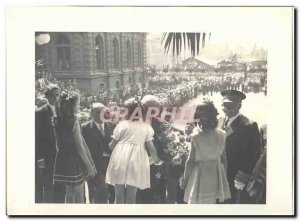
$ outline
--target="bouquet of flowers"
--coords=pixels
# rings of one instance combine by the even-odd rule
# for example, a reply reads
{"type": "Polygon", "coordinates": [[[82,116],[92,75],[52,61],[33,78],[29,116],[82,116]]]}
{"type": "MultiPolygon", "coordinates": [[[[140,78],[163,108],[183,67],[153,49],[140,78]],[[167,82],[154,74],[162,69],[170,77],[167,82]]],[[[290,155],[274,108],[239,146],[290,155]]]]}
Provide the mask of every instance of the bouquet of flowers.
{"type": "Polygon", "coordinates": [[[171,123],[167,122],[162,122],[159,127],[160,131],[157,138],[161,144],[160,147],[162,150],[163,154],[161,154],[164,161],[169,162],[174,165],[182,165],[184,166],[189,154],[191,148],[190,144],[191,143],[186,141],[186,136],[177,131],[172,128],[171,123]]]}

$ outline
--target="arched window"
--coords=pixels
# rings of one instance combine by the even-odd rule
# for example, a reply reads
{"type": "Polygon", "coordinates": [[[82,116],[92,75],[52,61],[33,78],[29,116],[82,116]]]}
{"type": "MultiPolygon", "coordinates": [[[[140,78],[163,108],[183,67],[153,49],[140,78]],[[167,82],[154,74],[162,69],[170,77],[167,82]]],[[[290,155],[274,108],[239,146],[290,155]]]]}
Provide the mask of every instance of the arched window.
{"type": "Polygon", "coordinates": [[[132,55],[131,49],[131,45],[129,39],[126,43],[127,60],[127,68],[131,68],[132,66],[132,57],[131,53],[132,55]]]}
{"type": "Polygon", "coordinates": [[[114,37],[113,44],[113,60],[114,58],[113,65],[114,63],[113,67],[116,69],[120,68],[119,67],[119,44],[117,39],[115,38],[114,37]]]}
{"type": "Polygon", "coordinates": [[[138,56],[138,67],[142,67],[143,66],[142,63],[142,49],[141,44],[139,41],[137,45],[138,53],[137,52],[138,56]]]}
{"type": "Polygon", "coordinates": [[[58,70],[69,70],[71,65],[70,52],[70,42],[68,37],[64,35],[59,35],[56,41],[57,57],[58,70]]]}
{"type": "Polygon", "coordinates": [[[95,40],[96,45],[95,47],[96,53],[96,57],[97,69],[99,70],[103,70],[104,68],[104,44],[103,40],[101,36],[97,36],[95,40]]]}

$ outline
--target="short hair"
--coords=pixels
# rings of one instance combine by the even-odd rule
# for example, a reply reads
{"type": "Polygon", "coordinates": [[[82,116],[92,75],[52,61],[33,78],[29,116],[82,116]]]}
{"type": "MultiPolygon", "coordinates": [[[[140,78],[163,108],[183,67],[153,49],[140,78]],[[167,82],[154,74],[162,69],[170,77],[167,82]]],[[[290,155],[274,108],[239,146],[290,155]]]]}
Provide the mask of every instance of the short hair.
{"type": "Polygon", "coordinates": [[[101,103],[92,103],[91,106],[91,112],[92,114],[94,110],[95,112],[95,109],[102,108],[106,108],[104,107],[106,106],[101,103]]]}
{"type": "Polygon", "coordinates": [[[160,105],[159,99],[156,96],[152,95],[146,95],[142,98],[141,102],[142,106],[146,108],[151,107],[159,107],[160,105]]]}

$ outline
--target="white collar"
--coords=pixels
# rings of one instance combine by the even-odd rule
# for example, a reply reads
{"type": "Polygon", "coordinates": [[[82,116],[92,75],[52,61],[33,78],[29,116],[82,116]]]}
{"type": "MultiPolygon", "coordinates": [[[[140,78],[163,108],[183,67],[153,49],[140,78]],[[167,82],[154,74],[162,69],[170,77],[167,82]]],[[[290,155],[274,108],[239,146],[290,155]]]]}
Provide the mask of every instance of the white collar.
{"type": "Polygon", "coordinates": [[[50,104],[49,102],[48,104],[52,110],[53,108],[54,110],[55,106],[50,104]]]}
{"type": "MultiPolygon", "coordinates": [[[[239,116],[240,116],[240,113],[238,113],[234,116],[229,118],[227,125],[227,129],[235,119],[239,116]]],[[[228,120],[228,117],[227,118],[228,120]]]]}
{"type": "Polygon", "coordinates": [[[99,130],[101,126],[104,130],[104,123],[103,122],[100,124],[98,123],[93,119],[94,122],[98,128],[99,130]]]}
{"type": "Polygon", "coordinates": [[[54,116],[56,116],[56,113],[55,106],[48,103],[49,106],[52,111],[54,116]]]}
{"type": "MultiPolygon", "coordinates": [[[[230,117],[229,120],[233,118],[235,118],[239,116],[240,115],[239,111],[235,116],[230,117]]],[[[229,117],[227,116],[226,116],[227,118],[229,117]]]]}

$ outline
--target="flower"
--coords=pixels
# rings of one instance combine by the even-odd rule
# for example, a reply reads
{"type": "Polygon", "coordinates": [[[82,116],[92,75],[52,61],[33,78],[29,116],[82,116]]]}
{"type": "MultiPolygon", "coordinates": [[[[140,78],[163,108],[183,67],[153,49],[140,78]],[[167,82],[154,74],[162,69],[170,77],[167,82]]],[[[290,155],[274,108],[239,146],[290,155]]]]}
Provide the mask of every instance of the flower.
{"type": "Polygon", "coordinates": [[[172,163],[176,165],[178,165],[182,164],[182,160],[183,161],[179,154],[178,154],[172,159],[172,163]]]}
{"type": "Polygon", "coordinates": [[[88,120],[90,118],[90,114],[86,112],[82,111],[83,112],[79,112],[77,115],[77,119],[81,122],[84,122],[88,120]]]}
{"type": "Polygon", "coordinates": [[[159,179],[161,178],[161,173],[159,172],[157,172],[155,176],[158,180],[159,179]]]}
{"type": "Polygon", "coordinates": [[[186,140],[184,136],[182,135],[179,136],[179,141],[182,143],[184,143],[186,140]]]}
{"type": "Polygon", "coordinates": [[[179,133],[179,132],[172,130],[171,124],[167,122],[163,122],[160,126],[160,130],[157,137],[159,141],[160,145],[159,145],[162,149],[163,155],[164,153],[163,160],[169,162],[174,165],[184,165],[186,161],[189,154],[190,148],[190,143],[186,141],[186,136],[179,133]]]}

